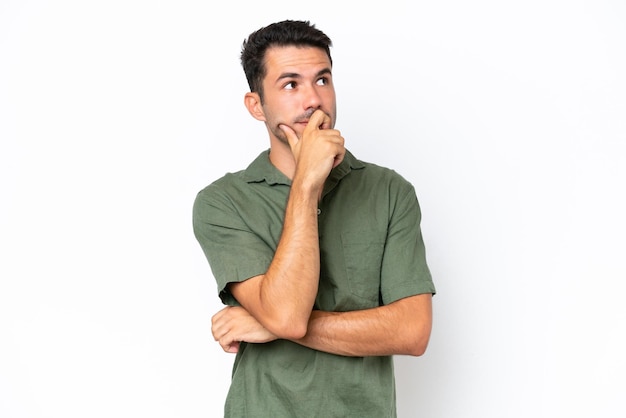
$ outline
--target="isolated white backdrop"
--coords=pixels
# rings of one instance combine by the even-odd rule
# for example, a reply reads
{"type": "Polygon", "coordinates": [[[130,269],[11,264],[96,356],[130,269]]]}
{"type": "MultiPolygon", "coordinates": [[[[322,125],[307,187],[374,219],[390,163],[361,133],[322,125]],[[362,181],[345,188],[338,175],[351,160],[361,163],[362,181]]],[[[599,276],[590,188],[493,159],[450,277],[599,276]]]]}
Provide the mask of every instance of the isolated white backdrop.
{"type": "Polygon", "coordinates": [[[626,7],[624,1],[457,1],[315,2],[99,1],[1,0],[0,5],[0,412],[1,418],[220,417],[233,357],[222,352],[210,336],[210,316],[220,308],[214,282],[191,228],[191,206],[197,191],[227,171],[239,170],[268,145],[264,127],[248,115],[241,102],[247,87],[237,58],[243,37],[258,27],[285,18],[312,20],[333,39],[340,128],[350,149],[360,158],[395,168],[415,185],[422,207],[427,254],[439,293],[434,300],[434,329],[428,352],[421,358],[397,357],[398,407],[402,418],[625,417],[626,361],[624,290],[626,214],[626,7]]]}

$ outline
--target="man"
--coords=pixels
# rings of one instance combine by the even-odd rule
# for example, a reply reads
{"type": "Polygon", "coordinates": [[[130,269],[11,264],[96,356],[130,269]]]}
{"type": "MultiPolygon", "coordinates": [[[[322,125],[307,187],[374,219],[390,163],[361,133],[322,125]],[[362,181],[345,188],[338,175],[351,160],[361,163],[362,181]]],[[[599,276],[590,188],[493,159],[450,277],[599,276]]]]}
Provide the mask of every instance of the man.
{"type": "Polygon", "coordinates": [[[240,58],[251,90],[243,100],[250,114],[266,125],[271,146],[244,170],[223,176],[198,193],[194,204],[193,219],[194,231],[216,278],[221,299],[227,306],[212,318],[212,333],[225,351],[236,354],[225,410],[225,417],[376,417],[396,417],[395,390],[392,355],[423,355],[429,340],[432,320],[431,300],[435,290],[427,264],[420,227],[421,214],[413,186],[392,170],[357,160],[344,146],[344,139],[335,127],[336,101],[332,75],[331,40],[308,21],[281,21],[257,30],[245,40],[240,58]]]}

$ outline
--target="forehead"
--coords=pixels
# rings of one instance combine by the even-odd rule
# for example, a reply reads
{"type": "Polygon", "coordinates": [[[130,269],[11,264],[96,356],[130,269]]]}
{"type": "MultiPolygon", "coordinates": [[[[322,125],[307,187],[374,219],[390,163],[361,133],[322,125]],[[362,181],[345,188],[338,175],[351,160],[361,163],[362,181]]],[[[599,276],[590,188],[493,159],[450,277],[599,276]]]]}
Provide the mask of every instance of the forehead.
{"type": "Polygon", "coordinates": [[[265,56],[266,74],[269,78],[286,72],[303,75],[309,73],[316,73],[321,69],[326,68],[331,69],[330,59],[324,50],[316,47],[282,46],[275,46],[268,49],[265,56]]]}

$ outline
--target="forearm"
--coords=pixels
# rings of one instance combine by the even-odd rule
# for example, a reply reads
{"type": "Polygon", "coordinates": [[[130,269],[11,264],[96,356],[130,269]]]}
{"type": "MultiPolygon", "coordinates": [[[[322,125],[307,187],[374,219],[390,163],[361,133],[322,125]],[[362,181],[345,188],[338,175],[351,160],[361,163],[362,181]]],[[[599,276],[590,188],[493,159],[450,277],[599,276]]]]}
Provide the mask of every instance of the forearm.
{"type": "Polygon", "coordinates": [[[309,320],[307,334],[302,338],[293,341],[310,348],[339,355],[352,356],[376,356],[400,354],[418,356],[423,354],[427,347],[430,336],[432,321],[431,294],[409,297],[385,306],[360,311],[340,312],[333,312],[313,311],[309,320]]]}
{"type": "Polygon", "coordinates": [[[273,333],[283,338],[296,338],[304,335],[318,289],[320,264],[317,214],[318,190],[294,184],[291,189],[286,208],[282,234],[273,260],[265,274],[244,282],[232,285],[230,290],[237,299],[261,324],[273,333]]]}
{"type": "Polygon", "coordinates": [[[333,167],[341,162],[345,154],[344,141],[339,132],[330,128],[331,118],[321,110],[316,110],[310,118],[300,138],[291,127],[283,124],[279,126],[289,144],[277,139],[271,150],[277,163],[292,180],[289,197],[286,207],[282,233],[273,259],[266,273],[231,286],[231,291],[237,300],[269,331],[282,338],[300,338],[306,333],[309,317],[317,294],[320,269],[320,261],[317,210],[319,200],[325,181],[333,167]]]}
{"type": "Polygon", "coordinates": [[[261,285],[260,291],[261,307],[264,313],[275,313],[290,322],[306,324],[310,315],[318,289],[320,265],[317,211],[317,192],[310,192],[293,186],[286,209],[283,230],[275,256],[269,268],[261,285]]]}

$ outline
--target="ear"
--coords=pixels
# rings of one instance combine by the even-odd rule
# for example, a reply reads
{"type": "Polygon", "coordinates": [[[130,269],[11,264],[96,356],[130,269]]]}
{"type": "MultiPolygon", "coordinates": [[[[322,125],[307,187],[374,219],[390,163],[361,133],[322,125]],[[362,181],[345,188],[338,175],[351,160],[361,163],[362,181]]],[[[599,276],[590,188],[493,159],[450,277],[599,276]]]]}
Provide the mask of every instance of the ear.
{"type": "Polygon", "coordinates": [[[260,121],[266,121],[260,98],[258,94],[259,93],[249,92],[245,94],[244,103],[247,109],[252,116],[256,119],[260,121]]]}

